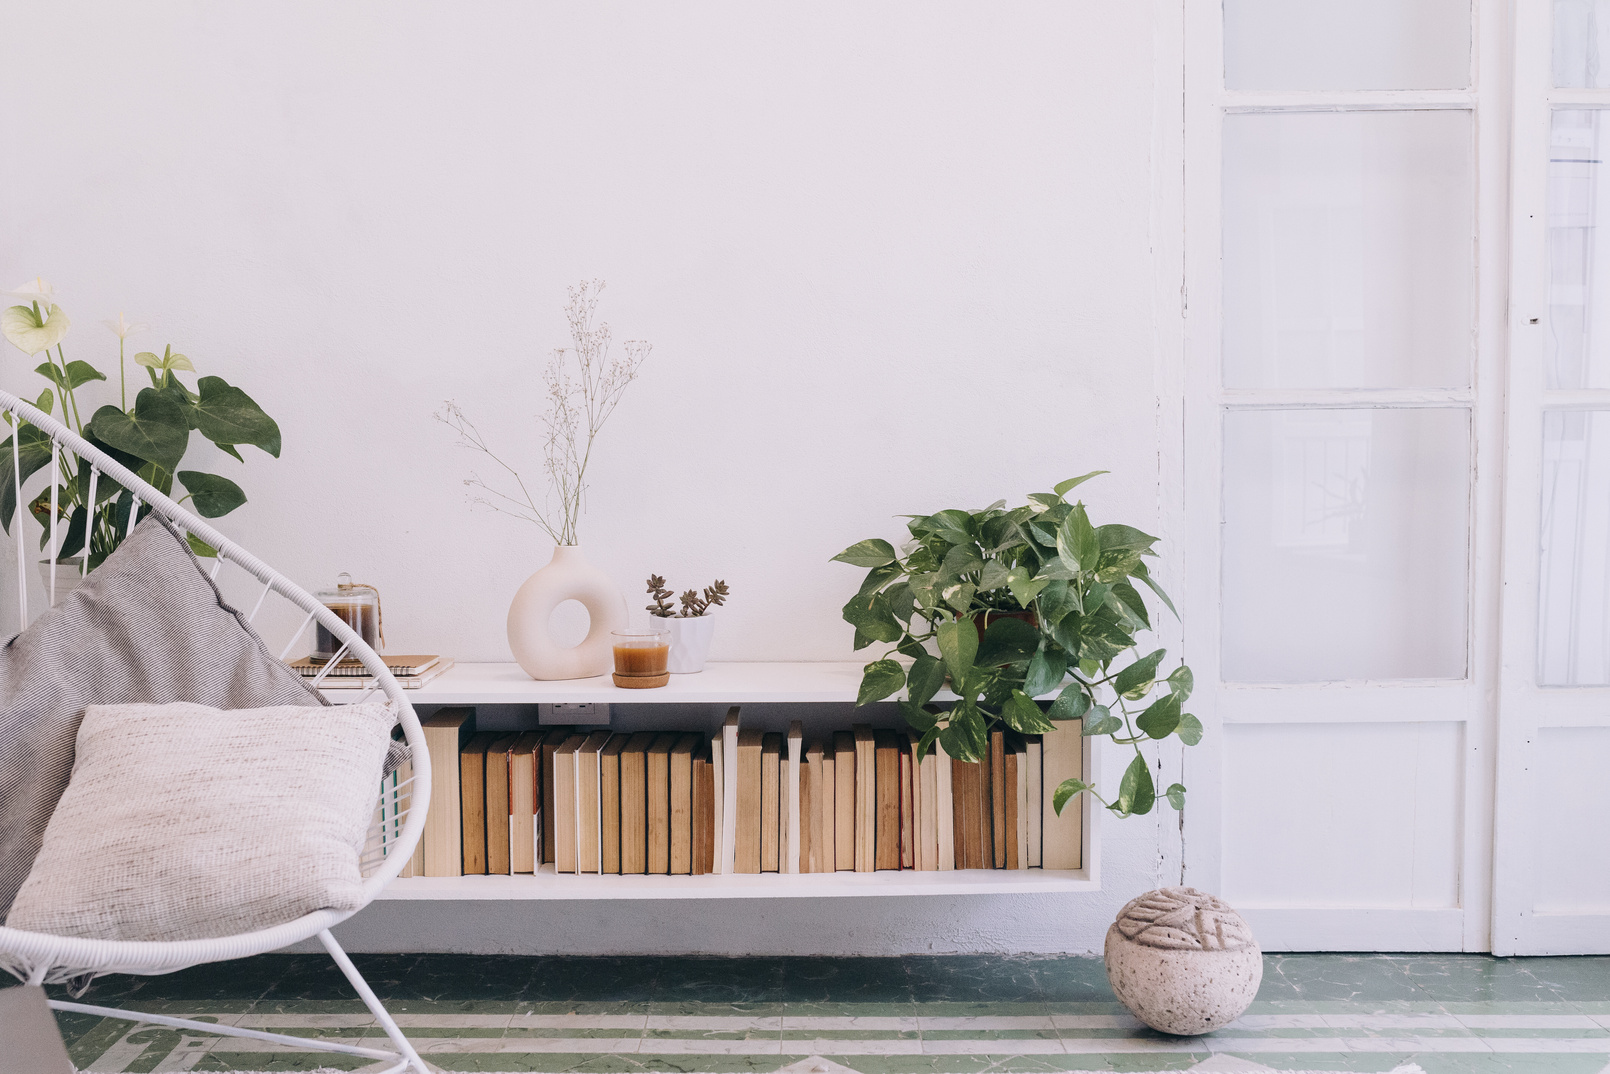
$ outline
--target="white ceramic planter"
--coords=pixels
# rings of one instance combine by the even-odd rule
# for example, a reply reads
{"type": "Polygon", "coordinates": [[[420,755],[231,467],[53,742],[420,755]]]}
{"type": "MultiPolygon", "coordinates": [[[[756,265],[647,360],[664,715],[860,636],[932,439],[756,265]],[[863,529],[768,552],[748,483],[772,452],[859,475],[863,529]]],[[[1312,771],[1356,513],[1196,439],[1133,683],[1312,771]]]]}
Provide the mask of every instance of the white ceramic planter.
{"type": "Polygon", "coordinates": [[[57,605],[83,581],[81,573],[82,557],[76,556],[53,564],[49,558],[38,560],[38,569],[47,600],[50,594],[51,577],[53,568],[55,575],[55,601],[57,605]]]}
{"type": "Polygon", "coordinates": [[[594,677],[611,672],[613,664],[611,631],[626,628],[627,614],[624,597],[607,574],[587,562],[578,546],[556,546],[550,563],[529,577],[514,596],[507,618],[508,641],[516,661],[532,679],[553,680],[594,677]],[[581,643],[570,647],[561,646],[552,635],[550,621],[555,608],[565,600],[577,600],[589,613],[589,631],[581,643]]]}
{"type": "Polygon", "coordinates": [[[708,614],[698,617],[657,619],[655,625],[663,625],[671,631],[671,643],[668,658],[668,671],[675,674],[701,673],[708,657],[715,625],[715,616],[708,614]]]}

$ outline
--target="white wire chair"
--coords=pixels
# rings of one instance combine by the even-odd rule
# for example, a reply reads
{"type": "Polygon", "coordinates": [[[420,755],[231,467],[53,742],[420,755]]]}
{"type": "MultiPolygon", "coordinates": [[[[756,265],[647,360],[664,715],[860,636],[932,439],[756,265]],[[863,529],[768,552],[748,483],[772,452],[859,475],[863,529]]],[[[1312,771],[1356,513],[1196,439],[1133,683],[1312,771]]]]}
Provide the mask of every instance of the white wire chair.
{"type": "MultiPolygon", "coordinates": [[[[134,500],[127,519],[130,531],[138,520],[142,503],[178,528],[217,549],[219,559],[211,573],[215,580],[226,561],[240,568],[264,586],[248,621],[254,621],[272,592],[307,614],[280,656],[284,660],[315,620],[341,643],[341,649],[312,683],[314,687],[348,652],[360,660],[375,682],[357,698],[361,702],[380,689],[392,702],[412,753],[412,780],[393,780],[380,793],[379,806],[362,853],[365,905],[407,865],[422,834],[432,774],[420,724],[407,697],[382,660],[350,627],[313,597],[56,420],[17,397],[0,390],[0,409],[13,416],[12,459],[16,498],[15,525],[20,623],[27,626],[29,542],[24,521],[29,515],[21,481],[19,419],[50,437],[50,509],[44,535],[52,565],[61,548],[57,526],[57,489],[62,451],[70,451],[90,465],[85,552],[93,529],[97,482],[103,474],[131,492],[134,500]]],[[[209,939],[166,942],[105,941],[36,933],[0,926],[0,966],[30,985],[61,983],[107,973],[166,974],[194,965],[235,959],[272,951],[316,936],[387,1034],[394,1050],[368,1048],[317,1037],[300,1037],[53,999],[53,1009],[288,1045],[304,1051],[328,1051],[393,1062],[383,1074],[412,1070],[428,1074],[426,1066],[329,930],[357,911],[323,910],[256,932],[209,939]]],[[[48,583],[50,599],[55,600],[55,567],[48,583]]]]}

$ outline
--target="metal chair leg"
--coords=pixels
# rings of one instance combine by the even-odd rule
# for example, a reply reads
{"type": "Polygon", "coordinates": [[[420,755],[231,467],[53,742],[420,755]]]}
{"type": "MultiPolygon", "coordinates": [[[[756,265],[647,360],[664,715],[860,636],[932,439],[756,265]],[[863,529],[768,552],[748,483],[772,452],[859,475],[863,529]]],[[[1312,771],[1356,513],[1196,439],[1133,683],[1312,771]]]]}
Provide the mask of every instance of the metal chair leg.
{"type": "Polygon", "coordinates": [[[347,955],[327,928],[318,934],[319,939],[371,1012],[381,1024],[397,1051],[406,1061],[404,1067],[410,1066],[419,1074],[432,1074],[428,1068],[347,955]]]}

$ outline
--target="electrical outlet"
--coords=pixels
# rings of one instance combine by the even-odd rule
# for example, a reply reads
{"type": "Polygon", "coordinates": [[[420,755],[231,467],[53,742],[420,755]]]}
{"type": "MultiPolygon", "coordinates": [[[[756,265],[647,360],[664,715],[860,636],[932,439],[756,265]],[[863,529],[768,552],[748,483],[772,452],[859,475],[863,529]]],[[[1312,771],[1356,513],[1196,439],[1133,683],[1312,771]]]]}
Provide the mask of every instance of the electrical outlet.
{"type": "Polygon", "coordinates": [[[610,721],[610,705],[606,703],[539,703],[538,708],[539,724],[572,725],[608,725],[610,721]]]}

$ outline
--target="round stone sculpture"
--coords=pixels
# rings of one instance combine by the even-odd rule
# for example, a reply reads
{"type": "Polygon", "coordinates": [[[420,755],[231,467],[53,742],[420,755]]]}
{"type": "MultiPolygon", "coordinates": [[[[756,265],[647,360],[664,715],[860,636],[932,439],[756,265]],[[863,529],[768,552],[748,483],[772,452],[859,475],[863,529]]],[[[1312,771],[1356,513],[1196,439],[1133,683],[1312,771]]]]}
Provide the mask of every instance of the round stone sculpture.
{"type": "Polygon", "coordinates": [[[1135,1016],[1158,1031],[1176,1035],[1197,1035],[1225,1026],[1245,1011],[1257,993],[1262,977],[1262,953],[1243,918],[1221,899],[1189,887],[1170,887],[1148,892],[1125,905],[1105,937],[1104,959],[1109,981],[1116,995],[1135,1016]]]}

